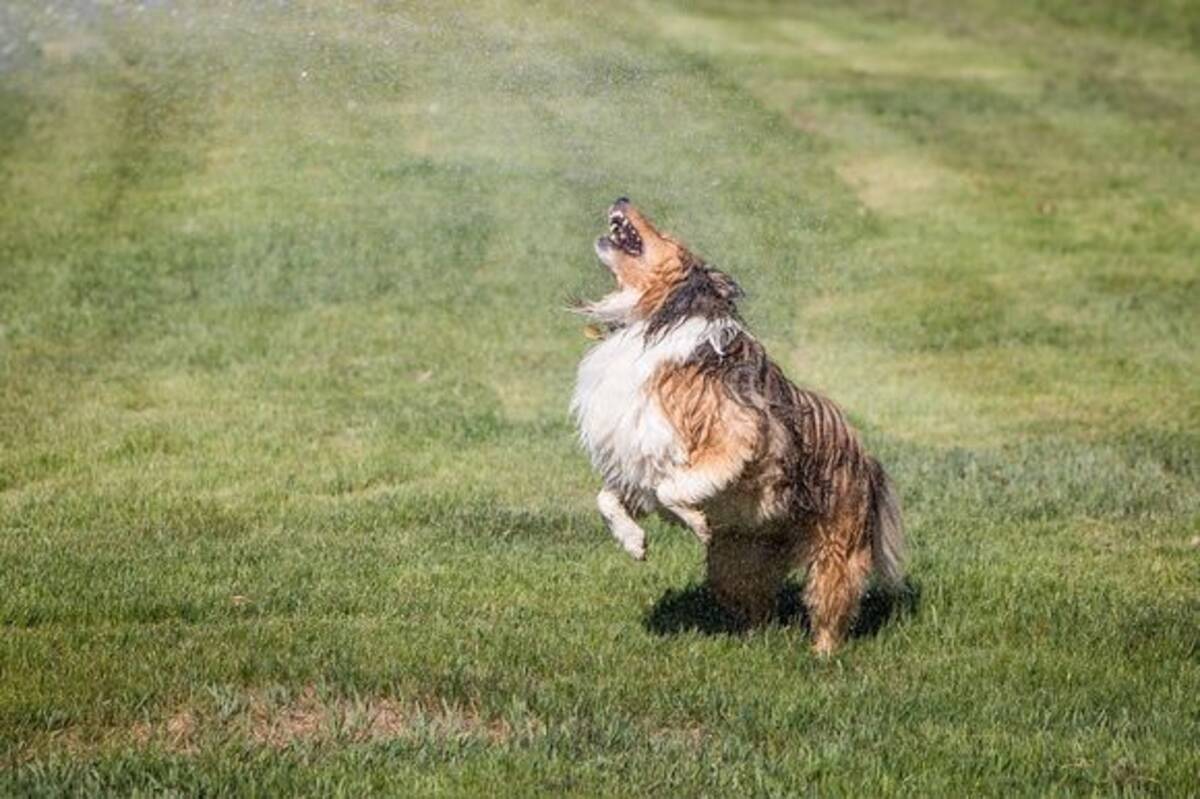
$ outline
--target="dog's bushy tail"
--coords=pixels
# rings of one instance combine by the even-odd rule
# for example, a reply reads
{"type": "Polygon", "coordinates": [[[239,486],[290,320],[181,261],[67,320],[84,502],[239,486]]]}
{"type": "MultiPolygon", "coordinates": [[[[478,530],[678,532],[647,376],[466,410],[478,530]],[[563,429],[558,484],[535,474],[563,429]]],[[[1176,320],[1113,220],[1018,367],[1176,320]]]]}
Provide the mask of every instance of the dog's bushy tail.
{"type": "Polygon", "coordinates": [[[906,541],[899,500],[892,481],[880,463],[872,458],[870,462],[870,501],[869,520],[873,566],[880,581],[887,590],[896,591],[904,586],[904,568],[906,553],[906,541]]]}

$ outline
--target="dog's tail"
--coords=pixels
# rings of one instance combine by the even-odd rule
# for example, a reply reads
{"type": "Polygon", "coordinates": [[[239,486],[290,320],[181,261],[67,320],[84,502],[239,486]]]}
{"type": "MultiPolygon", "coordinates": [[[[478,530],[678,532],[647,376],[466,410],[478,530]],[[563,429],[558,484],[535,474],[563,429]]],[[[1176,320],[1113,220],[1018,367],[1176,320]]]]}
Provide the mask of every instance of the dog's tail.
{"type": "Polygon", "coordinates": [[[870,494],[869,527],[874,570],[884,587],[894,592],[904,586],[904,565],[906,553],[905,533],[901,516],[900,503],[893,484],[882,465],[872,458],[869,463],[870,494]]]}

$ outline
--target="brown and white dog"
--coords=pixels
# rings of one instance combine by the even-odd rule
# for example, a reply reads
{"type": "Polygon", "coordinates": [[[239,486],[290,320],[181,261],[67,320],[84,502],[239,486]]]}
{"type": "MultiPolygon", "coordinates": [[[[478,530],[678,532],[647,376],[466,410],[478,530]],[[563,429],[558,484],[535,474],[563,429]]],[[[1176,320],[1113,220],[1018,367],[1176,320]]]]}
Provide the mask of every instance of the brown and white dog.
{"type": "Polygon", "coordinates": [[[616,278],[617,289],[600,300],[577,307],[607,332],[580,363],[572,405],[582,441],[605,482],[596,502],[613,535],[634,558],[644,559],[646,542],[637,517],[656,510],[687,525],[707,548],[707,579],[718,601],[747,624],[768,620],[781,584],[793,567],[809,569],[804,593],[817,653],[830,653],[844,640],[873,567],[886,588],[901,584],[904,537],[897,496],[882,466],[868,454],[836,405],[821,395],[794,386],[745,327],[734,304],[742,292],[729,276],[703,263],[679,241],[660,231],[624,197],[608,210],[609,233],[596,239],[595,252],[616,278]]]}

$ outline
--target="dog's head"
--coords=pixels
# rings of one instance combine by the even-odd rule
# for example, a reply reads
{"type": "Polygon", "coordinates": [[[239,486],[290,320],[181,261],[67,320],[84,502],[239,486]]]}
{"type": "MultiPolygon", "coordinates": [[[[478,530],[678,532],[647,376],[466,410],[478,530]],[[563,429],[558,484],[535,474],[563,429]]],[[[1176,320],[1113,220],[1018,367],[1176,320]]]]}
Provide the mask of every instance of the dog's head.
{"type": "Polygon", "coordinates": [[[696,260],[682,243],[662,232],[626,198],[621,197],[607,211],[608,233],[595,241],[595,251],[600,260],[613,274],[620,290],[641,293],[652,292],[658,286],[668,286],[681,279],[696,260]]]}
{"type": "Polygon", "coordinates": [[[742,294],[736,283],[727,275],[706,265],[678,240],[660,230],[626,198],[621,197],[607,211],[608,233],[595,241],[595,253],[616,279],[617,290],[598,301],[577,305],[579,312],[612,326],[619,326],[638,320],[645,320],[670,310],[668,316],[682,318],[691,313],[736,313],[732,302],[742,294]]]}

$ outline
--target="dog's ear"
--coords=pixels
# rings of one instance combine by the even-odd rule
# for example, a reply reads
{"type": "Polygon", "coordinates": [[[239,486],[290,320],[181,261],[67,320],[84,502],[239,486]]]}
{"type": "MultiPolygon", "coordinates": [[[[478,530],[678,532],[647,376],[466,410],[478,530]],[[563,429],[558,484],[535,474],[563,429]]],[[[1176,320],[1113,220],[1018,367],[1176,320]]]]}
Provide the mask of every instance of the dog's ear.
{"type": "Polygon", "coordinates": [[[733,300],[743,297],[744,293],[740,286],[727,274],[719,270],[709,266],[707,270],[718,295],[724,299],[733,300]]]}

